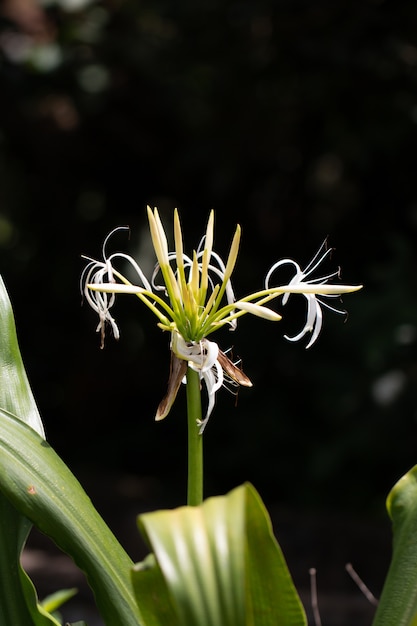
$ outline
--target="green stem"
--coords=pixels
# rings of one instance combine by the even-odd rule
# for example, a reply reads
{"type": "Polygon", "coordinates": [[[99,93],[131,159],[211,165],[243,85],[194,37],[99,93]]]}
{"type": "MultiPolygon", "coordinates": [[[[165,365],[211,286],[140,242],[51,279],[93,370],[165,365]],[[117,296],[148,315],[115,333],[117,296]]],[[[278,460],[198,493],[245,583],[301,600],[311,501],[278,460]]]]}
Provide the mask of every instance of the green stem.
{"type": "Polygon", "coordinates": [[[200,377],[198,373],[189,367],[187,369],[187,403],[188,425],[188,475],[187,504],[190,506],[197,506],[201,504],[203,500],[203,436],[199,434],[199,427],[196,420],[202,420],[200,377]]]}

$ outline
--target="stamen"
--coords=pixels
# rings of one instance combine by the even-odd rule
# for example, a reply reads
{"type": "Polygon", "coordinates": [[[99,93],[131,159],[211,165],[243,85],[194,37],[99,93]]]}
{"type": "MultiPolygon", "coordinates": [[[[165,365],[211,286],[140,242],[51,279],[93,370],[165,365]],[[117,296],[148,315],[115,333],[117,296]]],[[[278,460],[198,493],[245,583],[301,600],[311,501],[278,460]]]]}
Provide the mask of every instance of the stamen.
{"type": "MultiPolygon", "coordinates": [[[[323,300],[322,298],[316,297],[316,298],[321,304],[321,305],[325,307],[329,310],[335,313],[343,315],[347,315],[347,311],[345,310],[341,310],[334,307],[333,307],[323,300]]],[[[339,296],[327,296],[330,297],[335,297],[337,298],[339,296]]]]}
{"type": "Polygon", "coordinates": [[[317,586],[316,575],[316,569],[312,567],[309,571],[310,577],[311,600],[311,604],[315,625],[316,626],[322,626],[322,624],[318,604],[317,586]]]}
{"type": "Polygon", "coordinates": [[[309,275],[315,271],[323,262],[327,257],[331,255],[335,248],[328,248],[321,256],[321,252],[327,244],[327,238],[323,243],[320,248],[316,254],[306,267],[303,272],[305,277],[309,275]]]}
{"type": "Polygon", "coordinates": [[[351,577],[354,582],[356,583],[360,590],[367,599],[372,605],[377,606],[379,603],[378,599],[375,597],[354,569],[351,563],[347,563],[345,567],[346,570],[351,577]]]}

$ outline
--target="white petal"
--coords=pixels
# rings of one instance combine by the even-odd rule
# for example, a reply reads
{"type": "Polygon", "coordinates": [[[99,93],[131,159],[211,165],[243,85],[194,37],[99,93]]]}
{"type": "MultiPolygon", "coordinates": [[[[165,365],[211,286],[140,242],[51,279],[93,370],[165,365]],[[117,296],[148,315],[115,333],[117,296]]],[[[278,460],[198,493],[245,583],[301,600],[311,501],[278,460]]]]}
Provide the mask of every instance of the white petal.
{"type": "Polygon", "coordinates": [[[203,339],[199,342],[187,342],[178,332],[173,332],[171,340],[171,349],[178,358],[188,361],[189,366],[196,371],[201,372],[209,371],[216,364],[219,351],[219,348],[217,344],[206,339],[203,339]]]}
{"type": "Polygon", "coordinates": [[[202,372],[202,377],[206,385],[208,396],[208,405],[205,417],[202,421],[198,422],[199,427],[200,425],[199,433],[202,434],[214,408],[215,402],[215,394],[222,387],[224,379],[223,371],[217,360],[211,369],[206,371],[202,372]]]}
{"type": "Polygon", "coordinates": [[[272,275],[279,267],[286,264],[290,264],[294,266],[296,269],[296,275],[302,275],[302,271],[300,267],[296,262],[291,259],[282,259],[274,264],[270,269],[267,274],[265,280],[265,288],[269,290],[269,282],[272,275]]]}
{"type": "Polygon", "coordinates": [[[201,350],[199,344],[194,344],[186,341],[179,333],[173,331],[171,338],[171,348],[175,355],[179,358],[183,360],[189,361],[191,358],[195,360],[195,356],[199,357],[201,350]]]}
{"type": "MultiPolygon", "coordinates": [[[[297,285],[297,284],[301,283],[303,276],[303,275],[300,269],[291,280],[289,284],[289,286],[297,285]]],[[[284,307],[288,301],[291,294],[292,293],[288,292],[286,293],[285,293],[282,299],[282,303],[284,307]]]]}
{"type": "Polygon", "coordinates": [[[317,314],[320,307],[316,298],[312,295],[305,295],[308,303],[307,316],[306,326],[311,332],[315,326],[317,314]]]}
{"type": "Polygon", "coordinates": [[[315,324],[317,308],[318,304],[314,296],[310,295],[306,296],[307,300],[307,316],[306,323],[302,330],[296,336],[290,337],[286,335],[284,336],[287,340],[295,342],[300,340],[306,333],[313,331],[315,324]]]}
{"type": "Polygon", "coordinates": [[[214,366],[217,361],[219,350],[218,344],[205,339],[201,342],[203,349],[204,353],[201,368],[201,372],[209,370],[214,366]]]}
{"type": "Polygon", "coordinates": [[[307,349],[312,346],[317,339],[320,333],[322,325],[322,310],[319,304],[317,302],[316,314],[316,318],[315,322],[314,331],[310,340],[306,347],[306,349],[307,349]]]}

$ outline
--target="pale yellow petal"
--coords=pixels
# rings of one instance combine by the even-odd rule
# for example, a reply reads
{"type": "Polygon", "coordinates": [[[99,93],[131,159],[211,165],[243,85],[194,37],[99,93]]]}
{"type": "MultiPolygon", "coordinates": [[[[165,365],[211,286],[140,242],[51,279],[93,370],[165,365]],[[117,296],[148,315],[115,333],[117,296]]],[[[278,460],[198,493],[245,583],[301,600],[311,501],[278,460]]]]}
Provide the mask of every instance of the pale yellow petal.
{"type": "Polygon", "coordinates": [[[193,294],[194,299],[197,303],[198,299],[199,281],[199,276],[200,272],[196,253],[194,250],[193,258],[193,262],[191,271],[190,284],[191,291],[193,294]]]}
{"type": "Polygon", "coordinates": [[[117,283],[101,283],[99,284],[86,284],[87,288],[93,291],[97,291],[107,293],[115,293],[132,294],[149,293],[144,288],[134,285],[129,285],[117,283]]]}
{"type": "Polygon", "coordinates": [[[265,319],[272,321],[280,321],[283,317],[271,309],[254,303],[248,302],[243,302],[237,301],[233,306],[238,309],[265,319]]]}
{"type": "Polygon", "coordinates": [[[355,292],[363,288],[363,285],[354,285],[320,284],[309,284],[300,282],[302,283],[292,285],[282,286],[268,290],[272,293],[290,293],[334,295],[338,295],[346,293],[355,292]]]}
{"type": "Polygon", "coordinates": [[[208,252],[208,253],[209,258],[212,250],[214,234],[214,213],[213,209],[210,213],[206,232],[205,243],[204,247],[208,252]]]}
{"type": "Polygon", "coordinates": [[[183,246],[183,242],[181,225],[178,211],[176,208],[174,211],[174,237],[177,267],[180,275],[181,283],[185,282],[184,269],[183,246]]]}
{"type": "Polygon", "coordinates": [[[200,304],[204,303],[208,287],[208,267],[210,262],[213,243],[214,219],[214,211],[212,210],[210,214],[207,226],[202,259],[201,266],[200,294],[200,304]]]}
{"type": "Polygon", "coordinates": [[[161,267],[169,264],[168,255],[168,248],[166,236],[156,207],[152,213],[152,209],[148,206],[147,209],[149,222],[152,241],[158,261],[161,267]]]}
{"type": "Polygon", "coordinates": [[[229,279],[233,271],[236,262],[239,249],[241,230],[238,224],[235,233],[231,246],[225,270],[224,277],[225,284],[229,279]]]}

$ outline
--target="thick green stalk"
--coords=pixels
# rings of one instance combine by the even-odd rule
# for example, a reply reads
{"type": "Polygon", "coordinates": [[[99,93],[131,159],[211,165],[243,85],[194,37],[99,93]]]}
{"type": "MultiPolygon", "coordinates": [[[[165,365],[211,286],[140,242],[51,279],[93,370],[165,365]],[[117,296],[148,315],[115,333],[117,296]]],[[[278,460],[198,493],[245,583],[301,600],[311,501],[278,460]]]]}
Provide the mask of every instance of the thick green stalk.
{"type": "Polygon", "coordinates": [[[201,504],[203,500],[203,436],[199,434],[199,427],[196,420],[202,420],[200,374],[189,367],[187,369],[187,403],[188,425],[188,475],[187,504],[190,506],[197,506],[201,504]]]}

